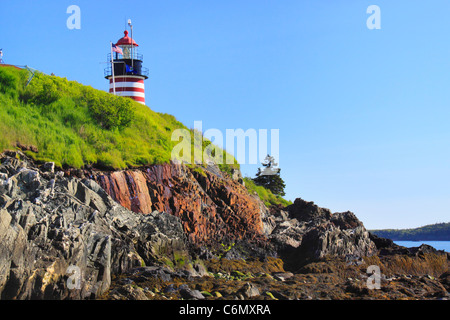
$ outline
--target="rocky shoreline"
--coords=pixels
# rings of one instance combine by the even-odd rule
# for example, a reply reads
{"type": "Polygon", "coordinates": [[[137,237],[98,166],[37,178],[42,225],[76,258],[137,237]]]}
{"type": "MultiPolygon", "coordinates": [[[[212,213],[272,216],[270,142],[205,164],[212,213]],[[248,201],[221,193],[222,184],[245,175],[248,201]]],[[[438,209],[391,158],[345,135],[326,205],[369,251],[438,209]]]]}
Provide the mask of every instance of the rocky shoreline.
{"type": "Polygon", "coordinates": [[[259,272],[255,273],[235,271],[229,272],[213,272],[201,277],[194,277],[188,274],[175,273],[165,268],[146,267],[137,268],[126,274],[114,279],[110,291],[100,299],[113,300],[259,300],[424,300],[449,300],[449,287],[450,275],[447,271],[438,278],[430,275],[419,275],[401,274],[389,276],[382,275],[380,290],[368,289],[367,282],[369,276],[366,272],[367,264],[363,263],[359,266],[350,266],[344,261],[326,259],[316,263],[308,264],[300,273],[282,272],[259,272]]]}
{"type": "Polygon", "coordinates": [[[228,177],[212,166],[199,171],[182,165],[169,164],[116,172],[105,172],[93,170],[64,170],[55,168],[53,163],[35,163],[19,151],[5,151],[0,157],[0,296],[2,300],[22,299],[70,300],[178,300],[182,299],[205,300],[378,300],[405,299],[448,300],[450,296],[449,254],[427,246],[416,248],[399,247],[388,240],[371,235],[352,212],[333,213],[310,202],[299,199],[286,208],[268,208],[254,195],[248,193],[238,172],[228,177]],[[370,289],[368,285],[373,276],[366,272],[370,266],[377,266],[380,272],[380,289],[370,289]]]}

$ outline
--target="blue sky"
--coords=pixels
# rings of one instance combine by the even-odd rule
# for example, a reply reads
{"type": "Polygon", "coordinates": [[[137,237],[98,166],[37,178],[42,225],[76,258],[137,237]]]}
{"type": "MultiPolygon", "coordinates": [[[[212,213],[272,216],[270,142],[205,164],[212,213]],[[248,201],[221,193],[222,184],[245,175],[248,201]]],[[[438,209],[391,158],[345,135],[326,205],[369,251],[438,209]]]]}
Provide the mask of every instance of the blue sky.
{"type": "MultiPolygon", "coordinates": [[[[405,228],[449,221],[450,189],[450,132],[448,125],[450,118],[450,25],[448,0],[434,1],[294,0],[271,1],[251,0],[209,1],[205,0],[131,1],[46,1],[2,0],[0,15],[0,43],[6,63],[29,66],[107,91],[108,83],[102,76],[110,41],[116,42],[123,34],[128,17],[133,21],[135,38],[144,57],[144,65],[150,69],[150,78],[146,82],[147,103],[153,110],[172,114],[189,127],[194,127],[194,121],[203,121],[203,129],[216,128],[225,133],[225,129],[280,129],[280,165],[289,200],[300,197],[336,212],[351,210],[362,220],[367,228],[405,228]],[[366,25],[368,5],[378,5],[381,10],[381,30],[369,30],[366,25]],[[73,4],[81,8],[81,30],[69,30],[66,25],[68,7],[73,4]]],[[[258,166],[243,165],[243,175],[254,176],[258,166]]]]}

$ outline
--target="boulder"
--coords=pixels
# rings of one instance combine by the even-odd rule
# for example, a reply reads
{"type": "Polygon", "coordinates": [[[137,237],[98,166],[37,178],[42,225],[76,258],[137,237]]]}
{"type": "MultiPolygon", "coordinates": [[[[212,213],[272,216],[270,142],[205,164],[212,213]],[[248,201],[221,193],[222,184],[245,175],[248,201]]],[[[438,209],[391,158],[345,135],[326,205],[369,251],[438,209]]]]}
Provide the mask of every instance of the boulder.
{"type": "Polygon", "coordinates": [[[149,300],[149,299],[142,288],[128,284],[127,284],[117,289],[114,289],[112,293],[111,294],[112,297],[117,299],[118,300],[126,299],[127,300],[137,300],[141,301],[145,300],[149,300]]]}
{"type": "Polygon", "coordinates": [[[244,298],[248,298],[247,299],[259,296],[261,294],[260,291],[256,285],[251,283],[245,283],[242,287],[238,292],[244,296],[244,298]]]}
{"type": "Polygon", "coordinates": [[[204,300],[205,298],[202,293],[198,290],[193,290],[187,287],[188,288],[181,288],[179,291],[179,292],[183,299],[190,300],[204,300]]]}
{"type": "Polygon", "coordinates": [[[324,219],[328,220],[331,219],[331,212],[329,209],[321,208],[314,204],[314,202],[308,202],[298,197],[294,202],[294,203],[286,208],[289,214],[290,218],[295,219],[299,221],[308,221],[316,219],[324,219]]]}
{"type": "MultiPolygon", "coordinates": [[[[377,252],[375,244],[371,239],[369,233],[353,213],[349,212],[337,213],[332,214],[330,210],[319,207],[312,202],[308,202],[301,199],[296,199],[293,205],[286,207],[289,214],[289,218],[276,219],[277,224],[270,236],[271,241],[285,263],[286,270],[297,271],[303,266],[310,262],[329,256],[349,257],[348,256],[358,257],[371,256],[377,252]]],[[[281,217],[282,213],[276,215],[281,217]]]]}
{"type": "Polygon", "coordinates": [[[293,277],[294,275],[293,273],[289,272],[277,272],[279,273],[274,273],[273,276],[276,280],[280,281],[284,281],[289,279],[293,277]]]}

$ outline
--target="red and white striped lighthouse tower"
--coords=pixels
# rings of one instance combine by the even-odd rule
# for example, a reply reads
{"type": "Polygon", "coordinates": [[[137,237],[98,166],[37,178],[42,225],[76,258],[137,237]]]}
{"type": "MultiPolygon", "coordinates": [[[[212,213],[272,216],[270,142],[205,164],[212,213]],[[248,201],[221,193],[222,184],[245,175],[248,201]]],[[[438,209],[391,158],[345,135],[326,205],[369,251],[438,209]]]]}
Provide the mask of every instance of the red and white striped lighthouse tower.
{"type": "Polygon", "coordinates": [[[144,82],[148,77],[148,69],[142,67],[143,60],[143,56],[138,53],[138,45],[133,39],[128,36],[128,31],[124,31],[124,37],[118,40],[117,44],[112,44],[111,52],[108,56],[108,61],[112,64],[105,69],[105,78],[109,80],[110,86],[109,92],[121,96],[128,97],[140,103],[145,105],[145,87],[144,82]]]}

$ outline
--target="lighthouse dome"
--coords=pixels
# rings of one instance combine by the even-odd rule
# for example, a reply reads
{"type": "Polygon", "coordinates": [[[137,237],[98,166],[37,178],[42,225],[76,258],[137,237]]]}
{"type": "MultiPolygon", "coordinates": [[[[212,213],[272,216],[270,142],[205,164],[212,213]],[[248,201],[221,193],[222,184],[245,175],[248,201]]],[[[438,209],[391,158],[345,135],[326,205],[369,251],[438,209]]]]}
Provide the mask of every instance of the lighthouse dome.
{"type": "Polygon", "coordinates": [[[138,47],[139,45],[133,40],[128,36],[128,32],[126,29],[124,32],[124,37],[118,40],[118,43],[117,41],[116,46],[130,46],[132,45],[138,47]]]}

